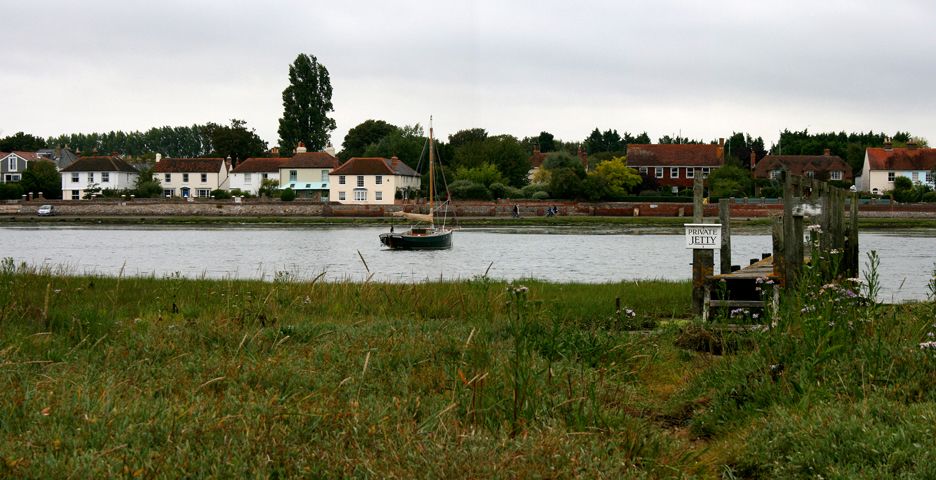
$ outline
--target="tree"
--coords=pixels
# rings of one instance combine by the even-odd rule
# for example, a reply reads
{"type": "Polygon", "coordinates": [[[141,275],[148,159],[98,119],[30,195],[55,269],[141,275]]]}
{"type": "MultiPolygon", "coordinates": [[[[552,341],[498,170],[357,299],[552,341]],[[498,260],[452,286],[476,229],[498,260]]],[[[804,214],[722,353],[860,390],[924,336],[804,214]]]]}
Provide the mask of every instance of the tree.
{"type": "Polygon", "coordinates": [[[281,155],[289,155],[301,140],[310,152],[323,149],[328,142],[330,132],[336,128],[336,122],[327,115],[334,110],[332,102],[332,88],[328,71],[324,65],[319,64],[315,56],[300,53],[289,69],[289,85],[282,93],[284,111],[283,116],[279,121],[279,143],[281,155]]]}
{"type": "Polygon", "coordinates": [[[554,136],[547,132],[543,131],[538,135],[537,141],[540,151],[544,153],[554,151],[555,147],[554,136]]]}
{"type": "Polygon", "coordinates": [[[153,167],[147,167],[139,172],[134,188],[133,194],[139,198],[159,198],[162,194],[162,187],[159,181],[156,179],[153,167]]]}
{"type": "Polygon", "coordinates": [[[460,168],[456,170],[456,180],[465,180],[488,187],[495,183],[505,183],[501,172],[491,163],[486,162],[479,166],[471,168],[460,168]]]}
{"type": "Polygon", "coordinates": [[[279,195],[278,187],[279,185],[279,181],[275,179],[263,179],[257,193],[258,197],[263,198],[273,198],[279,195]]]}
{"type": "Polygon", "coordinates": [[[364,151],[363,156],[389,158],[395,156],[412,168],[417,168],[424,149],[428,144],[422,128],[418,123],[414,125],[398,128],[382,138],[378,143],[369,145],[364,151]]]}
{"type": "Polygon", "coordinates": [[[726,163],[725,165],[716,169],[708,177],[710,196],[718,198],[729,197],[734,196],[739,197],[748,195],[751,189],[752,181],[750,170],[731,163],[726,163]]]}
{"type": "Polygon", "coordinates": [[[604,179],[606,185],[610,196],[617,198],[625,196],[631,191],[642,183],[642,178],[637,170],[626,166],[626,161],[625,157],[615,157],[610,160],[599,163],[595,169],[587,175],[590,177],[598,177],[604,179]]]}
{"type": "Polygon", "coordinates": [[[369,119],[354,127],[349,130],[344,139],[342,146],[342,150],[338,156],[343,160],[363,156],[367,148],[371,145],[379,143],[383,138],[399,129],[399,127],[388,123],[382,120],[377,120],[369,119]]]}
{"type": "Polygon", "coordinates": [[[471,143],[480,143],[487,139],[488,135],[487,131],[482,128],[473,128],[469,129],[463,129],[453,134],[449,135],[449,146],[452,148],[457,150],[458,148],[471,143]]]}
{"type": "Polygon", "coordinates": [[[20,183],[25,192],[42,193],[45,198],[54,199],[60,199],[62,193],[61,176],[53,162],[44,160],[29,162],[26,170],[23,174],[20,183]]]}
{"type": "Polygon", "coordinates": [[[44,139],[22,132],[17,132],[16,134],[0,139],[0,152],[23,151],[34,151],[45,148],[47,144],[44,139]]]}
{"type": "Polygon", "coordinates": [[[255,133],[254,129],[247,130],[245,121],[232,118],[230,126],[224,126],[210,123],[205,126],[206,131],[210,139],[214,154],[221,157],[231,157],[235,166],[240,160],[263,155],[267,149],[267,144],[255,133]]]}

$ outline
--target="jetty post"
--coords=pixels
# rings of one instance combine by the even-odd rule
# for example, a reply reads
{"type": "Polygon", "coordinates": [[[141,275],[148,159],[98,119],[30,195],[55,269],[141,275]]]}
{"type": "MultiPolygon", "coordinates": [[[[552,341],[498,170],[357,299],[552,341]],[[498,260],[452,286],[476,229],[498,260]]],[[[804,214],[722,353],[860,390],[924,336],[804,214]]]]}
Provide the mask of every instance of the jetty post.
{"type": "Polygon", "coordinates": [[[731,234],[730,223],[730,200],[722,197],[719,201],[719,221],[721,225],[720,271],[721,274],[731,273],[731,242],[730,238],[731,234]]]}
{"type": "MultiPolygon", "coordinates": [[[[692,293],[692,305],[694,314],[702,315],[707,304],[706,298],[706,286],[707,280],[714,272],[714,249],[693,248],[692,277],[693,288],[692,293]]],[[[693,224],[704,224],[703,203],[704,186],[702,176],[698,170],[694,176],[693,189],[694,196],[693,209],[693,224]]]]}

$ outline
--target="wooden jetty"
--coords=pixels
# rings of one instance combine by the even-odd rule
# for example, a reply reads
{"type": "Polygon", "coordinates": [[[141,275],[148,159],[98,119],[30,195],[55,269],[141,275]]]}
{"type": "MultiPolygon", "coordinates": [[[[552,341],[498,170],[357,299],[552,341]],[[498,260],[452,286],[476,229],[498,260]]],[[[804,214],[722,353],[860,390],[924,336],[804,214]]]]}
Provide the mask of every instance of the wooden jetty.
{"type": "MultiPolygon", "coordinates": [[[[763,309],[768,302],[772,306],[771,311],[776,313],[782,289],[796,288],[804,264],[809,264],[811,258],[826,259],[836,256],[841,258],[840,268],[833,270],[824,268],[828,262],[821,262],[823,281],[833,281],[837,278],[857,277],[859,268],[857,216],[857,194],[811,178],[784,175],[783,215],[775,218],[772,230],[772,253],[763,253],[760,259],[753,259],[746,268],[731,264],[730,229],[730,205],[726,198],[719,201],[719,217],[722,227],[720,274],[714,274],[712,265],[696,265],[697,255],[693,256],[694,305],[705,321],[709,319],[713,308],[730,308],[763,309]],[[819,228],[807,228],[804,224],[808,218],[819,228]],[[846,197],[850,200],[847,222],[845,213],[846,197]],[[764,301],[769,294],[769,302],[764,301]]],[[[702,190],[698,181],[694,188],[702,190]]]]}

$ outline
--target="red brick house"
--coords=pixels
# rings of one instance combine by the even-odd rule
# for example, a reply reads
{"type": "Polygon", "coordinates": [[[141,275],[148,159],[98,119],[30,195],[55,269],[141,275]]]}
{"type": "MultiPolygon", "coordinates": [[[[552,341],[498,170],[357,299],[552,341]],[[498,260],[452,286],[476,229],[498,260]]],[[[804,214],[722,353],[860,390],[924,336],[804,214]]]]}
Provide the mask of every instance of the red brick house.
{"type": "Polygon", "coordinates": [[[854,180],[851,166],[844,160],[836,155],[831,155],[829,149],[825,149],[824,155],[768,155],[757,162],[753,172],[754,178],[765,179],[775,179],[780,178],[780,172],[786,171],[795,176],[811,177],[823,180],[833,180],[850,182],[854,180]]]}
{"type": "Polygon", "coordinates": [[[724,140],[720,139],[718,145],[700,144],[629,144],[627,148],[627,165],[655,179],[659,186],[666,187],[688,188],[692,186],[697,171],[705,178],[715,169],[724,165],[724,140]]]}
{"type": "MultiPolygon", "coordinates": [[[[542,168],[543,162],[547,159],[549,155],[556,152],[551,152],[545,153],[540,151],[538,145],[534,145],[532,154],[529,158],[530,165],[530,169],[528,173],[528,179],[532,180],[537,171],[542,168]]],[[[587,172],[589,168],[587,154],[579,145],[576,157],[577,156],[579,158],[585,171],[587,172]]]]}

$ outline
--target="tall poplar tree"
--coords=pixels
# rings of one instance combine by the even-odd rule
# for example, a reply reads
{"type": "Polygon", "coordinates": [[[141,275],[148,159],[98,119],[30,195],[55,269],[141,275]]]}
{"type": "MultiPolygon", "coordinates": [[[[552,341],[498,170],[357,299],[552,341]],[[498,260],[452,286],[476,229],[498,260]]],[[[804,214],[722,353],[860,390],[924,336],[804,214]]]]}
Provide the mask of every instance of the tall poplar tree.
{"type": "Polygon", "coordinates": [[[283,116],[279,121],[279,143],[281,155],[289,156],[301,140],[309,151],[318,151],[325,147],[329,139],[329,133],[336,128],[336,122],[327,115],[334,110],[331,98],[332,92],[329,74],[325,66],[319,63],[314,55],[299,54],[289,69],[289,85],[282,93],[284,111],[283,116]]]}

